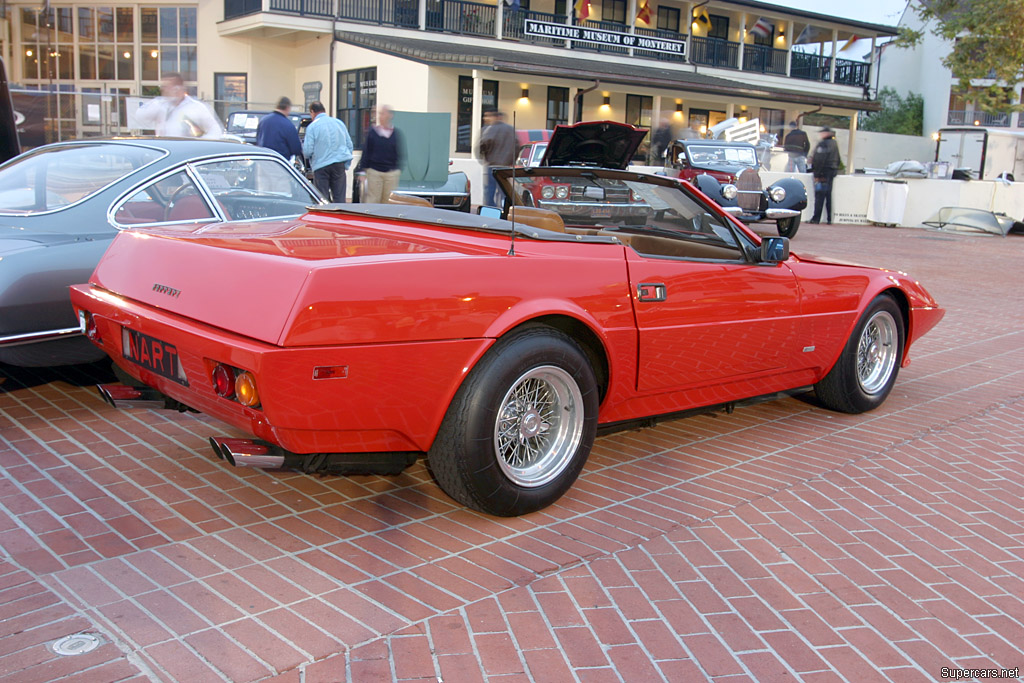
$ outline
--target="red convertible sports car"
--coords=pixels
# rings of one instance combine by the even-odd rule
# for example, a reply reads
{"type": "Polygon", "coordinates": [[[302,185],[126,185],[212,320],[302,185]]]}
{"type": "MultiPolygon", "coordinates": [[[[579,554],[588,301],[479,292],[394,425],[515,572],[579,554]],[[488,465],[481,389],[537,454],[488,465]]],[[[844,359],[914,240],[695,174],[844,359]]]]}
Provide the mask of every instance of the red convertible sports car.
{"type": "Polygon", "coordinates": [[[600,135],[587,137],[581,165],[497,171],[508,198],[553,175],[590,183],[592,194],[622,187],[643,197],[650,210],[644,220],[587,220],[579,224],[553,210],[510,204],[497,216],[464,214],[416,206],[363,204],[316,207],[299,219],[127,231],[117,236],[89,283],[72,287],[72,299],[85,333],[146,387],[106,386],[100,390],[113,405],[143,402],[201,410],[259,438],[211,438],[216,454],[236,464],[320,471],[398,471],[424,453],[440,487],[463,504],[494,515],[518,515],[543,508],[558,499],[575,481],[598,434],[783,391],[813,387],[821,405],[844,412],[869,411],[885,401],[913,343],[940,321],[943,311],[921,285],[903,273],[790,255],[786,237],[759,238],[685,181],[616,169],[632,152],[609,123],[600,135]]]}

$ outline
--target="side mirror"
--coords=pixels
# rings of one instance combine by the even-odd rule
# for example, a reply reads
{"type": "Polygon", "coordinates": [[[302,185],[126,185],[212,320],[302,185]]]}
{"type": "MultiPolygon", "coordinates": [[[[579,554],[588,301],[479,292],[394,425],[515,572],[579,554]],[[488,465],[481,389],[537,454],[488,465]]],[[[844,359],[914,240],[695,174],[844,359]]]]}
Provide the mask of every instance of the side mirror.
{"type": "Polygon", "coordinates": [[[760,259],[762,263],[779,263],[788,259],[789,255],[789,239],[785,237],[763,237],[760,248],[760,259]]]}
{"type": "Polygon", "coordinates": [[[477,214],[483,217],[488,218],[500,219],[502,216],[502,210],[496,207],[484,206],[479,206],[477,214]]]}

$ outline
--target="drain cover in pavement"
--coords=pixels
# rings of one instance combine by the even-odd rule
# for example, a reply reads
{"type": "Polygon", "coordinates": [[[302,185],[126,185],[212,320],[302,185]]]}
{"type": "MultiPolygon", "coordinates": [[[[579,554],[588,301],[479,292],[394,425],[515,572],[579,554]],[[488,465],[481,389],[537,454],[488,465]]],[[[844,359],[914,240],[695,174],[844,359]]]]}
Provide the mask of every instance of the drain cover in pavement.
{"type": "Polygon", "coordinates": [[[84,654],[92,651],[99,646],[100,640],[96,636],[89,634],[74,634],[62,638],[51,644],[51,648],[57,655],[67,656],[84,654]]]}

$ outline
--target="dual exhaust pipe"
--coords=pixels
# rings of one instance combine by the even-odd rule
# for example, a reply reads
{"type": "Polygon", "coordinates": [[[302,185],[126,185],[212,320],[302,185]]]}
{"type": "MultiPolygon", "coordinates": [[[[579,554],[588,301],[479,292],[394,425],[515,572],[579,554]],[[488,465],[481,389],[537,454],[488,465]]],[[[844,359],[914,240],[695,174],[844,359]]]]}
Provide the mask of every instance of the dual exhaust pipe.
{"type": "Polygon", "coordinates": [[[272,444],[254,439],[210,437],[209,442],[217,457],[236,467],[250,467],[268,469],[279,469],[285,467],[289,460],[288,455],[284,450],[272,444]]]}

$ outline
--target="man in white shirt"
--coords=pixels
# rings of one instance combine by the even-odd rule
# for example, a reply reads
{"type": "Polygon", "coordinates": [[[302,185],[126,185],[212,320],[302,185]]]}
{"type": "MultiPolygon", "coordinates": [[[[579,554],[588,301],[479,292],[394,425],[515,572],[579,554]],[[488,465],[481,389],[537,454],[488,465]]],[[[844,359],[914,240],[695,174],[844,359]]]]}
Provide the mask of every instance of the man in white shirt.
{"type": "Polygon", "coordinates": [[[220,138],[223,134],[223,128],[212,111],[204,104],[188,95],[181,75],[177,73],[168,73],[163,76],[161,91],[161,97],[154,99],[139,108],[135,116],[142,127],[154,129],[157,136],[168,137],[187,137],[220,138]]]}

